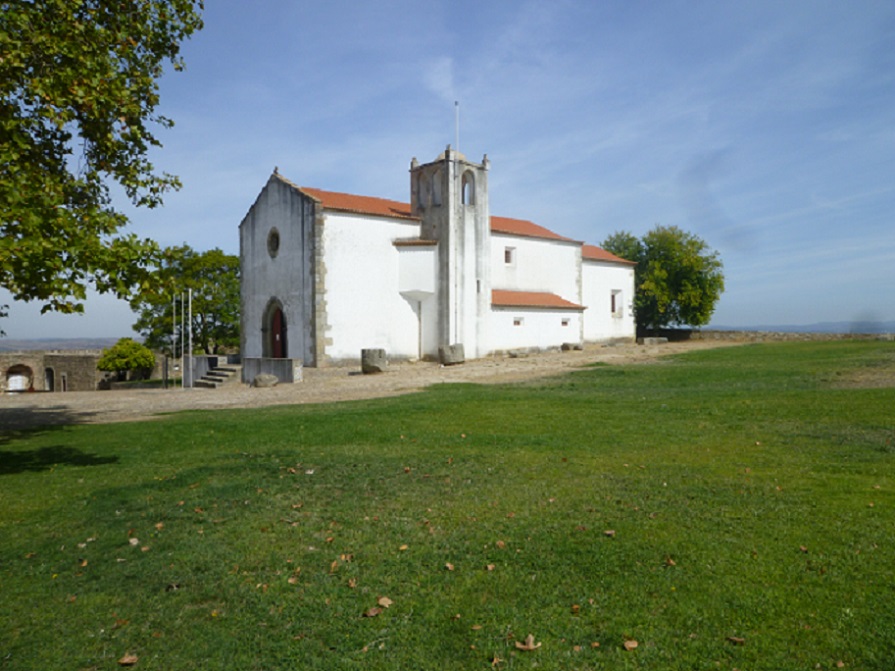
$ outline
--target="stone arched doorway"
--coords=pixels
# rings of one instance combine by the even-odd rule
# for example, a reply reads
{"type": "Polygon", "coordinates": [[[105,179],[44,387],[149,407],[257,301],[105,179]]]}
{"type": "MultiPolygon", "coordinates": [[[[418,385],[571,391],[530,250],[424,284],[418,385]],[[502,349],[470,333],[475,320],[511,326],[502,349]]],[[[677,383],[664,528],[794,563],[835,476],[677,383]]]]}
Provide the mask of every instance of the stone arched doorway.
{"type": "Polygon", "coordinates": [[[288,358],[287,321],[280,302],[272,299],[265,312],[264,323],[262,329],[264,335],[263,350],[263,356],[270,358],[288,358]]]}
{"type": "Polygon", "coordinates": [[[26,391],[33,388],[33,372],[31,368],[22,364],[18,364],[9,368],[6,375],[7,381],[7,391],[26,391]]]}
{"type": "Polygon", "coordinates": [[[50,392],[55,391],[55,372],[53,368],[47,367],[44,372],[44,384],[45,390],[50,392]]]}

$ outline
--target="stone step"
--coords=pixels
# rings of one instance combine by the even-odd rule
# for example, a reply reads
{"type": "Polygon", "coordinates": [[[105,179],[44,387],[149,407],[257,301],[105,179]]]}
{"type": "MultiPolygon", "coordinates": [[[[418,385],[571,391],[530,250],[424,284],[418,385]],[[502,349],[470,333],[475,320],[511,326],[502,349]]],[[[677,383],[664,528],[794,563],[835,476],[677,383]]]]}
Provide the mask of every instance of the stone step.
{"type": "Polygon", "coordinates": [[[241,366],[233,365],[227,365],[223,366],[219,366],[209,371],[201,378],[195,381],[194,386],[198,388],[202,388],[215,389],[225,385],[236,383],[241,381],[241,366]]]}

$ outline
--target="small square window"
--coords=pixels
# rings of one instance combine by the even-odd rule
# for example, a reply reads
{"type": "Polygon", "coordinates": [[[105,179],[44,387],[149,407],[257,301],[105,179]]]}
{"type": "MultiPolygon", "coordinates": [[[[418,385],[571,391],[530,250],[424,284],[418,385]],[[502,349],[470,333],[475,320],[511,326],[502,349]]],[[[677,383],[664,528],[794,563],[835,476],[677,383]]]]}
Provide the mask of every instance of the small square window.
{"type": "Polygon", "coordinates": [[[504,252],[504,260],[506,265],[514,265],[516,261],[516,248],[512,247],[505,247],[504,252]]]}
{"type": "Polygon", "coordinates": [[[570,319],[568,318],[563,318],[561,321],[561,325],[564,327],[568,327],[570,324],[570,319]]]}
{"type": "Polygon", "coordinates": [[[523,318],[521,317],[514,317],[513,320],[513,325],[516,326],[522,326],[523,324],[523,318]]]}
{"type": "Polygon", "coordinates": [[[622,296],[622,292],[619,290],[613,290],[611,293],[610,313],[615,317],[623,317],[622,296]]]}

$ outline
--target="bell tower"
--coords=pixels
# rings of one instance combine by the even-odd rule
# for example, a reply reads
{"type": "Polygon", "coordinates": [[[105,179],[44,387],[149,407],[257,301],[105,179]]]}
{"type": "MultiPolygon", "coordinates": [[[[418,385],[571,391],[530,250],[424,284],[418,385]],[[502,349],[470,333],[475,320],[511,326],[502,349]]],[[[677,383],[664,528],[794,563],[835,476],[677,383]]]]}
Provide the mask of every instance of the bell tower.
{"type": "Polygon", "coordinates": [[[413,214],[421,218],[421,238],[437,241],[438,346],[462,344],[466,355],[473,358],[485,356],[490,350],[487,340],[489,318],[491,309],[490,248],[490,215],[487,180],[490,163],[486,155],[480,164],[468,161],[465,156],[449,146],[431,163],[419,164],[415,158],[411,163],[411,205],[413,214]]]}

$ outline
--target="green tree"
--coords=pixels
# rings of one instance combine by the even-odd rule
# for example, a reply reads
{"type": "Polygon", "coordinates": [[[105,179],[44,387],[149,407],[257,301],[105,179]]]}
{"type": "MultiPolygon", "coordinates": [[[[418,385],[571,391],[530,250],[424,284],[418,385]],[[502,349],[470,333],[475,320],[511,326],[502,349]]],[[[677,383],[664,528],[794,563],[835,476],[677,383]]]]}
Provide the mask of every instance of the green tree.
{"type": "MultiPolygon", "coordinates": [[[[144,336],[146,344],[154,348],[164,350],[173,356],[171,339],[174,327],[174,296],[186,298],[188,290],[192,289],[192,334],[194,349],[200,349],[207,354],[218,353],[224,348],[239,347],[240,311],[239,258],[216,249],[200,253],[184,245],[165,249],[154,267],[151,284],[131,300],[131,308],[139,315],[133,329],[144,336]]],[[[180,318],[180,303],[177,304],[178,340],[183,343],[188,336],[180,318]]]]}
{"type": "Polygon", "coordinates": [[[130,338],[121,338],[113,347],[104,350],[102,355],[97,364],[98,370],[118,373],[121,378],[128,372],[138,371],[141,377],[148,377],[155,364],[155,357],[150,349],[130,338]]]}
{"type": "Polygon", "coordinates": [[[669,326],[702,326],[707,324],[724,289],[723,265],[717,252],[713,250],[701,239],[676,227],[657,226],[640,239],[627,232],[617,232],[607,238],[602,245],[605,249],[619,256],[636,262],[634,312],[639,331],[650,331],[669,326]]]}
{"type": "Polygon", "coordinates": [[[155,126],[170,127],[173,123],[155,111],[159,101],[158,81],[167,61],[178,71],[184,66],[179,56],[180,43],[201,27],[202,0],[6,0],[0,4],[0,284],[18,300],[45,302],[42,311],[81,312],[88,285],[124,297],[145,279],[145,261],[155,248],[152,242],[121,231],[128,219],[113,207],[109,184],[117,184],[136,206],[156,207],[165,192],[180,187],[176,176],[157,173],[149,158],[150,149],[161,145],[152,133],[155,126]]]}

